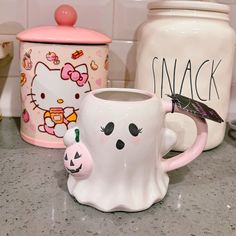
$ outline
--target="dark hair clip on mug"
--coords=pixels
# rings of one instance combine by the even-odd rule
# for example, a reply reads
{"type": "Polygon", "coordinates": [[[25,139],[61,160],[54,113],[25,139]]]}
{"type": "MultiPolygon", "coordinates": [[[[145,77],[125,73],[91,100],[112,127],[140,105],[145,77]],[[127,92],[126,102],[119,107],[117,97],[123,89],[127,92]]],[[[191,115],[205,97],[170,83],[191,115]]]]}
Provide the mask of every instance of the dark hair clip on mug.
{"type": "Polygon", "coordinates": [[[179,108],[189,113],[191,113],[195,116],[202,118],[209,119],[211,120],[220,123],[225,121],[219,116],[219,115],[216,111],[209,107],[205,104],[201,102],[195,100],[184,96],[179,94],[173,94],[171,95],[166,95],[173,99],[172,100],[173,105],[172,108],[172,114],[174,111],[174,105],[176,104],[178,108],[179,108]]]}

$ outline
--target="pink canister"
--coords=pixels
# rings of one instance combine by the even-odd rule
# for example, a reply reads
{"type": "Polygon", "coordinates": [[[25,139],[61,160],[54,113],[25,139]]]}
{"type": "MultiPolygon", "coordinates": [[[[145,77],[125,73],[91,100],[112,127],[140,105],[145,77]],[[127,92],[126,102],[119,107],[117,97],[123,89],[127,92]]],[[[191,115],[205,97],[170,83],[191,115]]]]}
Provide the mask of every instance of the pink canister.
{"type": "Polygon", "coordinates": [[[58,26],[46,26],[29,29],[18,34],[17,38],[21,41],[20,46],[20,60],[21,76],[20,80],[22,105],[21,128],[20,132],[23,139],[32,144],[44,147],[56,148],[60,148],[64,147],[62,138],[67,130],[75,125],[79,118],[79,111],[81,102],[89,91],[107,86],[108,62],[108,44],[112,40],[105,35],[98,32],[82,28],[74,27],[77,17],[76,11],[70,6],[66,5],[62,5],[55,10],[55,19],[58,26]]]}

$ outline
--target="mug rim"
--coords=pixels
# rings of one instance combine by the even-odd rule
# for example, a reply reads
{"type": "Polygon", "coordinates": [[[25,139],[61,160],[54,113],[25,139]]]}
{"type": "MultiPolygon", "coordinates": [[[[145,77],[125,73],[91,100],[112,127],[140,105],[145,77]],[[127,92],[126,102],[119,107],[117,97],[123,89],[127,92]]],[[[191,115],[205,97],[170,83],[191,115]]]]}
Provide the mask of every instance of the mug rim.
{"type": "Polygon", "coordinates": [[[90,94],[91,95],[96,99],[109,102],[130,102],[128,103],[135,102],[143,102],[152,100],[155,96],[156,98],[155,94],[150,92],[146,90],[142,90],[133,88],[100,88],[91,91],[90,94]],[[101,94],[107,92],[117,92],[126,93],[142,95],[148,97],[140,100],[126,100],[128,101],[122,100],[117,100],[107,99],[96,96],[97,94],[101,94]]]}

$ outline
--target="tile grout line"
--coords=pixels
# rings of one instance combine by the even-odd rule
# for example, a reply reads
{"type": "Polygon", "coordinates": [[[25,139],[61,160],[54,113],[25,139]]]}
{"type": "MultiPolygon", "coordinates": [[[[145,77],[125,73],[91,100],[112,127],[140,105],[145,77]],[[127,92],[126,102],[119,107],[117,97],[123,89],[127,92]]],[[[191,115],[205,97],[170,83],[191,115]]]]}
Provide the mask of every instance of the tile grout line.
{"type": "Polygon", "coordinates": [[[29,0],[26,0],[26,27],[28,30],[29,24],[29,0]]]}
{"type": "Polygon", "coordinates": [[[113,41],[114,33],[114,29],[115,15],[115,10],[116,0],[112,0],[113,4],[113,8],[112,21],[112,43],[113,41]]]}

